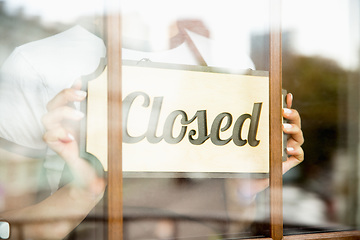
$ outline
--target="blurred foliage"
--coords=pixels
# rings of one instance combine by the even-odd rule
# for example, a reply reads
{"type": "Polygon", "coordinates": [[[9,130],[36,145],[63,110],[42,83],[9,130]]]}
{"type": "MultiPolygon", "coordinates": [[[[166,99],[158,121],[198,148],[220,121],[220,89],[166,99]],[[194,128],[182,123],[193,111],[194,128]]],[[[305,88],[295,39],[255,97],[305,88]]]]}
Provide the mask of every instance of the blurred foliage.
{"type": "Polygon", "coordinates": [[[301,115],[302,125],[305,141],[303,147],[305,154],[305,160],[300,166],[302,180],[314,177],[320,174],[325,174],[331,167],[331,159],[336,150],[346,146],[346,131],[347,118],[347,90],[349,73],[340,67],[335,61],[318,57],[314,57],[283,55],[283,87],[294,95],[293,108],[297,109],[301,115]]]}

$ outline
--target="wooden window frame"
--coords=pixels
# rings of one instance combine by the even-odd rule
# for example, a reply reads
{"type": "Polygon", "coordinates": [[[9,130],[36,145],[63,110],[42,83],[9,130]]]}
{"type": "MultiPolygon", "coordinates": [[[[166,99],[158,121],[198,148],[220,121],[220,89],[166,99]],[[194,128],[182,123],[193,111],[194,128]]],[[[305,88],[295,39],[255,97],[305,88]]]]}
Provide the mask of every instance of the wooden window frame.
{"type": "MultiPolygon", "coordinates": [[[[282,168],[282,130],[281,126],[282,118],[282,66],[281,35],[281,0],[270,0],[270,66],[270,172],[270,238],[260,238],[266,240],[311,240],[315,239],[330,240],[351,240],[360,239],[360,231],[349,231],[283,236],[282,168]]],[[[108,164],[109,168],[108,175],[108,240],[123,240],[123,225],[122,160],[122,120],[121,67],[122,63],[121,50],[121,21],[119,4],[120,0],[111,0],[111,9],[108,9],[106,20],[108,68],[108,99],[109,103],[108,108],[108,164]],[[117,121],[110,121],[113,119],[117,119],[117,121]]],[[[246,240],[255,240],[251,238],[246,240]]]]}

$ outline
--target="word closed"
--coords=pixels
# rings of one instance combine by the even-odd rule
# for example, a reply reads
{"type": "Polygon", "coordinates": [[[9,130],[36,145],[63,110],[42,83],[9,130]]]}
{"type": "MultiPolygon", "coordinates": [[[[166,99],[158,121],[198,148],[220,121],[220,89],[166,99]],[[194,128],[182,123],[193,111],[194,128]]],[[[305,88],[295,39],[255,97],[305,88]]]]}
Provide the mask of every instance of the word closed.
{"type": "MultiPolygon", "coordinates": [[[[245,113],[239,116],[234,123],[233,117],[229,112],[222,112],[216,116],[211,125],[210,133],[208,133],[207,125],[207,110],[198,110],[190,119],[184,110],[176,110],[171,112],[166,118],[161,136],[156,135],[159,124],[159,120],[164,97],[154,97],[150,115],[148,121],[148,126],[146,131],[142,134],[136,136],[129,134],[128,127],[129,115],[132,109],[133,102],[137,98],[142,98],[143,102],[142,107],[147,108],[150,106],[150,96],[144,92],[139,91],[128,94],[123,101],[123,143],[137,143],[145,139],[152,144],[156,144],[163,140],[170,144],[176,144],[182,141],[185,137],[187,132],[189,142],[194,145],[200,145],[209,139],[214,144],[220,146],[228,144],[232,140],[236,146],[243,146],[248,143],[251,147],[257,147],[261,141],[256,139],[261,111],[262,106],[261,102],[253,104],[252,114],[245,113]],[[243,127],[246,120],[250,121],[248,130],[247,139],[243,139],[243,127]],[[233,122],[232,135],[225,139],[221,139],[220,134],[229,130],[233,122]],[[181,125],[177,135],[174,137],[174,132],[175,122],[179,117],[181,125]],[[191,129],[188,131],[188,125],[197,121],[197,129],[191,129]]],[[[147,117],[145,113],[143,117],[147,117]]]]}

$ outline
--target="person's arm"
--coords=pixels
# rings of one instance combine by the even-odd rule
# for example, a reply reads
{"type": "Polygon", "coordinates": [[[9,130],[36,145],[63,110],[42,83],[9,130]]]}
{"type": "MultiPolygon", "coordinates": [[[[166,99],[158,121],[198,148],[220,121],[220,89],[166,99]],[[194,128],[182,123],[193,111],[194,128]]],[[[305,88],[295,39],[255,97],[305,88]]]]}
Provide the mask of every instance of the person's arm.
{"type": "MultiPolygon", "coordinates": [[[[256,210],[256,203],[255,199],[257,194],[266,189],[269,185],[269,178],[256,179],[254,178],[235,178],[231,179],[225,179],[227,199],[227,209],[229,216],[234,216],[239,220],[231,226],[231,231],[239,231],[249,226],[255,218],[256,210]]],[[[303,134],[301,128],[301,121],[299,113],[295,109],[291,109],[292,103],[292,95],[288,94],[286,97],[288,108],[283,110],[283,117],[288,120],[288,123],[283,126],[284,133],[288,134],[289,138],[287,142],[287,150],[288,156],[287,160],[282,163],[283,174],[300,163],[304,160],[304,153],[301,147],[304,141],[303,134]]]]}
{"type": "MultiPolygon", "coordinates": [[[[11,230],[12,239],[18,239],[20,235],[28,239],[62,239],[67,235],[79,224],[102,197],[102,192],[93,192],[68,184],[43,201],[35,205],[32,205],[28,207],[7,212],[1,214],[1,218],[9,222],[11,226],[15,226],[11,230]]],[[[96,186],[97,189],[102,187],[96,186]]]]}
{"type": "MultiPolygon", "coordinates": [[[[282,163],[283,174],[299,164],[304,160],[304,152],[301,146],[304,142],[303,133],[301,129],[301,120],[300,115],[297,110],[291,108],[292,106],[293,97],[291,93],[286,95],[286,100],[288,108],[283,109],[283,117],[288,120],[288,123],[283,124],[283,130],[289,137],[287,141],[287,151],[288,155],[287,160],[282,163]]],[[[244,203],[251,202],[255,199],[256,194],[266,189],[269,185],[269,178],[264,178],[262,179],[234,179],[237,183],[237,187],[238,195],[243,197],[244,203]]]]}
{"type": "Polygon", "coordinates": [[[66,89],[61,92],[47,105],[48,113],[44,116],[43,121],[46,131],[44,135],[44,141],[58,154],[66,161],[74,177],[73,181],[63,187],[40,203],[23,208],[1,213],[0,217],[15,225],[18,223],[24,223],[22,230],[16,228],[12,229],[12,239],[17,239],[19,233],[26,239],[62,239],[74,229],[86,216],[102,197],[105,189],[105,180],[96,174],[95,169],[85,160],[79,157],[78,143],[75,139],[75,134],[74,130],[64,124],[69,121],[80,121],[83,116],[79,111],[67,106],[71,102],[84,100],[86,94],[79,90],[79,86],[70,89],[66,89]]]}
{"type": "Polygon", "coordinates": [[[289,93],[286,97],[288,108],[283,109],[283,117],[288,120],[289,123],[283,124],[283,131],[290,136],[287,142],[287,150],[288,156],[287,160],[283,164],[283,174],[284,174],[291,169],[301,163],[304,159],[304,152],[301,146],[304,142],[303,133],[301,129],[301,120],[300,115],[297,110],[291,109],[292,105],[293,98],[292,94],[289,93]]]}

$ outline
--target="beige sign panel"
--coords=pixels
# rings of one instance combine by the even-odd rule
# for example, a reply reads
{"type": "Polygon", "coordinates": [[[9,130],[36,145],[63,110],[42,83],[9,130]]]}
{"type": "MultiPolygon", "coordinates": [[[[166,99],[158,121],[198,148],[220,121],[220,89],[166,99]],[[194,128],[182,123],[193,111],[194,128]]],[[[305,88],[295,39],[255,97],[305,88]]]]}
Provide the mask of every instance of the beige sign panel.
{"type": "Polygon", "coordinates": [[[107,97],[107,68],[105,68],[101,75],[95,79],[88,82],[87,114],[87,128],[86,147],[86,151],[90,153],[96,157],[101,163],[107,172],[108,141],[107,135],[108,127],[107,108],[108,104],[107,97]]]}
{"type": "Polygon", "coordinates": [[[80,142],[80,156],[87,159],[100,171],[107,171],[108,143],[108,137],[107,133],[108,129],[108,106],[107,91],[108,93],[107,84],[107,69],[105,66],[105,60],[102,59],[98,69],[92,74],[82,77],[82,89],[87,91],[87,100],[81,102],[81,110],[85,113],[86,117],[81,121],[80,142]]]}
{"type": "MultiPolygon", "coordinates": [[[[267,173],[269,169],[269,80],[268,76],[261,76],[163,68],[159,67],[142,67],[134,65],[122,67],[123,94],[123,171],[131,173],[140,172],[150,173],[155,172],[171,173],[175,172],[206,173],[267,173]]],[[[107,104],[106,100],[106,72],[96,80],[90,81],[88,87],[86,151],[90,153],[100,160],[107,170],[107,135],[106,118],[100,117],[106,115],[107,104]]]]}

